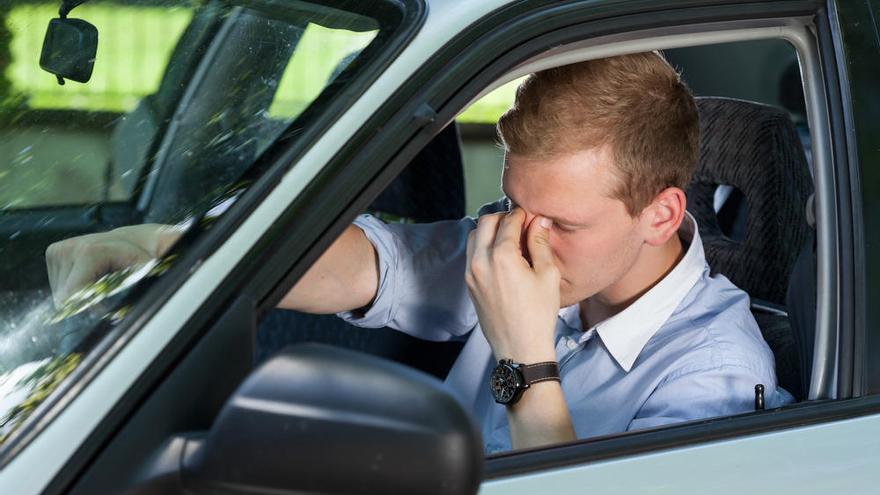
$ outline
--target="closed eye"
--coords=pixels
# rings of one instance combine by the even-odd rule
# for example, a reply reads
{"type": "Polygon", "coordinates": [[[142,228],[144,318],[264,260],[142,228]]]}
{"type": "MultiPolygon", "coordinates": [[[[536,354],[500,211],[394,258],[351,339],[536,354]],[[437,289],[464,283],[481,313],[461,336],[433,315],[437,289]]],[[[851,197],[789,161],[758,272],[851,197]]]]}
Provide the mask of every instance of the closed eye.
{"type": "Polygon", "coordinates": [[[568,234],[576,232],[578,228],[560,225],[560,224],[554,222],[553,227],[555,229],[559,232],[564,234],[568,234]]]}

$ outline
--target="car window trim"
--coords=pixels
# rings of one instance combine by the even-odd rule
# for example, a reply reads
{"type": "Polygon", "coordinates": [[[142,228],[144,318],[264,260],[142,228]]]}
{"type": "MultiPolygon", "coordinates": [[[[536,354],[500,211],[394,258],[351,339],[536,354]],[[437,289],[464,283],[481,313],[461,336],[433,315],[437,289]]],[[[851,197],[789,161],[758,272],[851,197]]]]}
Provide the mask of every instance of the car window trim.
{"type": "Polygon", "coordinates": [[[637,431],[603,437],[586,439],[561,446],[500,454],[487,459],[484,480],[493,480],[545,470],[597,462],[641,454],[694,446],[700,444],[798,428],[808,425],[821,425],[836,421],[876,415],[880,412],[880,396],[875,395],[853,399],[803,402],[780,410],[770,410],[689,422],[649,430],[637,431]]]}
{"type": "MultiPolygon", "coordinates": [[[[839,165],[847,162],[831,154],[832,149],[839,153],[841,149],[840,141],[833,141],[830,133],[842,130],[842,122],[829,120],[826,100],[838,101],[839,87],[826,88],[827,77],[836,77],[836,72],[822,72],[817,41],[812,36],[782,37],[796,46],[806,73],[809,118],[813,144],[813,154],[816,168],[824,171],[826,176],[818,179],[816,188],[827,202],[823,211],[817,211],[818,222],[824,222],[825,229],[818,235],[825,243],[819,249],[819,259],[825,259],[825,266],[820,265],[817,289],[826,299],[817,316],[816,348],[815,355],[821,365],[812,372],[822,380],[813,386],[811,400],[821,400],[835,397],[837,383],[836,366],[838,357],[837,340],[839,335],[852,329],[852,318],[842,319],[837,310],[841,285],[845,284],[854,268],[847,255],[840,256],[842,250],[852,250],[852,245],[842,241],[839,232],[839,211],[836,202],[840,177],[839,165]],[[831,361],[821,360],[822,352],[832,357],[831,361]]],[[[873,400],[850,402],[843,406],[841,402],[820,402],[821,406],[810,414],[796,413],[790,417],[788,411],[777,412],[778,418],[755,417],[740,424],[742,430],[730,429],[730,438],[755,432],[778,429],[787,424],[788,418],[793,418],[791,425],[797,425],[808,419],[816,423],[837,419],[846,414],[854,416],[876,413],[880,408],[880,401],[873,400]]],[[[716,422],[702,423],[705,428],[676,430],[665,440],[663,430],[657,432],[660,440],[648,449],[654,450],[703,441],[716,428],[720,428],[724,420],[720,419],[716,422]],[[682,439],[678,441],[673,438],[679,433],[682,439]]],[[[527,457],[513,461],[513,467],[499,467],[491,461],[487,465],[488,477],[516,471],[523,472],[536,468],[527,457]]],[[[582,462],[587,459],[580,458],[564,461],[568,463],[582,462]]],[[[625,448],[618,455],[629,455],[625,448]]],[[[609,452],[615,448],[612,441],[609,452]]]]}
{"type": "Polygon", "coordinates": [[[866,393],[863,372],[863,363],[868,359],[866,335],[866,296],[867,290],[862,201],[856,128],[852,111],[853,101],[842,34],[839,28],[841,23],[836,2],[829,2],[828,7],[819,13],[818,33],[823,51],[823,60],[827,65],[825,72],[829,93],[830,110],[829,117],[832,123],[834,146],[833,152],[837,171],[839,208],[841,212],[841,233],[839,239],[843,261],[854,269],[848,270],[841,266],[842,279],[839,298],[843,321],[852,321],[841,334],[838,345],[840,349],[839,373],[837,383],[837,398],[859,397],[866,393]],[[849,223],[844,217],[849,214],[849,223]]]}
{"type": "MultiPolygon", "coordinates": [[[[713,434],[720,438],[731,438],[756,432],[776,430],[785,427],[802,426],[806,420],[815,424],[842,418],[872,414],[880,411],[880,401],[872,399],[855,401],[812,401],[790,409],[745,417],[728,433],[722,432],[726,418],[701,422],[699,426],[684,425],[679,429],[666,429],[651,433],[660,439],[650,447],[646,444],[644,448],[652,450],[678,445],[700,443],[713,434]]],[[[364,190],[363,194],[347,208],[347,213],[337,220],[324,237],[304,260],[315,259],[325,246],[329,245],[333,238],[344,229],[354,216],[366,206],[387,185],[434,133],[442,129],[467,102],[472,100],[479,91],[471,91],[469,96],[461,96],[465,91],[459,89],[457,94],[444,100],[437,96],[441,91],[430,88],[424,90],[428,95],[435,91],[435,95],[412,98],[418,101],[426,101],[427,108],[438,109],[434,121],[417,132],[385,169],[381,170],[364,190]]],[[[810,77],[813,108],[812,124],[825,139],[814,140],[814,156],[821,161],[823,152],[826,156],[823,167],[832,168],[827,145],[824,151],[815,149],[829,140],[828,134],[830,123],[820,116],[828,114],[824,104],[825,89],[814,40],[810,38],[804,47],[804,39],[787,39],[795,44],[801,43],[798,54],[811,53],[810,77]]],[[[499,476],[514,472],[525,472],[535,468],[534,459],[513,454],[513,465],[491,467],[489,472],[499,476]]],[[[273,293],[260,303],[264,310],[274,306],[294,279],[298,278],[305,269],[294,267],[288,274],[288,280],[280,285],[273,293]]],[[[818,9],[816,2],[804,2],[794,5],[790,2],[779,2],[780,8],[793,9],[806,18],[816,13],[818,9]]],[[[836,229],[829,229],[829,238],[834,239],[834,243],[823,255],[829,259],[828,271],[837,270],[841,265],[837,257],[836,229]]],[[[833,307],[825,313],[832,338],[836,339],[841,322],[834,317],[833,307]]],[[[477,82],[480,77],[467,76],[445,69],[441,71],[435,68],[435,71],[449,73],[451,78],[471,79],[471,85],[486,85],[492,78],[483,78],[483,83],[477,82]]],[[[610,453],[609,457],[631,454],[612,438],[607,440],[610,452],[617,450],[617,454],[610,453]]],[[[833,204],[824,214],[830,217],[829,223],[836,225],[837,211],[833,204]]],[[[379,160],[377,155],[360,149],[363,160],[379,160]]],[[[833,197],[834,180],[826,180],[824,185],[833,197]]],[[[408,115],[413,111],[412,107],[407,107],[400,115],[408,115]]],[[[570,463],[583,462],[583,458],[565,460],[570,463]]],[[[825,286],[833,286],[833,279],[826,279],[825,286]]],[[[639,443],[638,433],[632,442],[639,443]]],[[[467,59],[466,54],[459,53],[460,58],[467,59]]],[[[439,81],[435,85],[444,85],[446,81],[439,81]]],[[[502,70],[494,77],[501,77],[502,70]]],[[[833,370],[833,361],[829,369],[833,370]]],[[[373,135],[374,142],[378,139],[373,135]]],[[[627,437],[625,443],[632,437],[627,437]]]]}

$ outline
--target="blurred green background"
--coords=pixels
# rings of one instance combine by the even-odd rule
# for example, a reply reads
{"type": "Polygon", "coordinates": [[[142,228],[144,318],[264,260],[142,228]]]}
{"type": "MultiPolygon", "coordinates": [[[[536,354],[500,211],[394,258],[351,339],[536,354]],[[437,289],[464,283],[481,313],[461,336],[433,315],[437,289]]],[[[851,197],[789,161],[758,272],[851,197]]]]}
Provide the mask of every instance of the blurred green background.
{"type": "MultiPolygon", "coordinates": [[[[121,113],[132,109],[140,98],[156,90],[170,55],[178,39],[193,15],[194,6],[176,6],[162,7],[95,1],[77,7],[71,16],[84,19],[96,26],[99,32],[99,45],[92,80],[86,84],[71,82],[59,87],[54,76],[42,70],[37,64],[47,23],[57,15],[59,2],[36,2],[20,0],[0,1],[5,8],[0,27],[0,68],[4,69],[0,83],[0,96],[5,100],[16,96],[25,98],[30,109],[64,109],[121,113]]],[[[334,57],[327,57],[326,52],[336,53],[347,45],[362,46],[365,38],[371,38],[373,33],[339,32],[336,36],[329,30],[311,25],[309,30],[326,32],[311,36],[307,33],[297,51],[312,74],[306,78],[283,78],[273,111],[278,116],[294,115],[323,88],[337,61],[334,57]]],[[[515,86],[510,83],[482,99],[460,116],[459,121],[470,123],[494,123],[512,102],[515,86]]]]}
{"type": "MultiPolygon", "coordinates": [[[[116,117],[135,108],[142,97],[156,92],[175,47],[201,0],[92,0],[76,8],[71,15],[94,24],[100,35],[92,80],[85,84],[69,81],[61,87],[54,76],[39,68],[39,58],[48,22],[57,16],[60,0],[0,0],[0,186],[0,209],[92,204],[108,200],[125,200],[107,180],[109,137],[116,117]]],[[[274,118],[294,118],[319,94],[343,58],[367,45],[376,33],[333,30],[312,24],[307,28],[279,84],[278,92],[268,112],[274,118]]],[[[479,100],[460,115],[466,180],[467,212],[474,213],[481,204],[500,196],[499,184],[502,154],[495,144],[494,123],[512,103],[516,82],[507,84],[479,100]]]]}

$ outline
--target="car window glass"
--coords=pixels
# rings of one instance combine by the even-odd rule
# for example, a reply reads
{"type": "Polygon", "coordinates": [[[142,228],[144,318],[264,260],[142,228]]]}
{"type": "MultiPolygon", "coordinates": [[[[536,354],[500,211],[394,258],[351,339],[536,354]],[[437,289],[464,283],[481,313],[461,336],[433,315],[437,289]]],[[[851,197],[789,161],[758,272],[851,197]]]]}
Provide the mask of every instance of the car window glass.
{"type": "MultiPolygon", "coordinates": [[[[89,19],[101,34],[93,75],[88,85],[71,82],[61,87],[53,76],[32,62],[39,59],[46,25],[50,19],[57,17],[58,6],[53,3],[14,3],[10,10],[2,14],[6,28],[5,36],[0,35],[0,53],[5,52],[10,63],[3,77],[5,125],[0,130],[0,204],[6,209],[42,206],[79,205],[100,201],[116,184],[109,183],[108,167],[114,153],[114,146],[139,147],[156,132],[159,117],[142,99],[156,92],[172,50],[192,18],[194,6],[183,2],[171,2],[166,6],[101,3],[84,5],[76,10],[76,16],[89,19]],[[125,127],[124,117],[128,113],[135,113],[138,124],[137,139],[125,127]],[[7,121],[13,117],[14,126],[7,121]]],[[[115,198],[125,199],[131,194],[130,190],[123,194],[113,191],[115,198]]]]}
{"type": "Polygon", "coordinates": [[[0,19],[13,27],[0,41],[0,101],[4,102],[0,112],[0,173],[16,180],[0,180],[0,252],[11,255],[0,261],[0,444],[4,444],[50,394],[139,303],[144,279],[153,280],[175,266],[176,253],[162,259],[139,260],[127,268],[94,274],[99,278],[61,301],[52,300],[44,252],[53,242],[131,224],[162,221],[182,233],[192,230],[184,249],[197,244],[198,238],[267,167],[252,167],[285,130],[291,144],[321,116],[343,109],[333,97],[355,82],[400,26],[399,12],[351,2],[330,2],[332,6],[312,2],[151,0],[96,2],[76,8],[70,16],[94,23],[101,34],[91,82],[58,84],[54,76],[39,70],[40,45],[48,23],[59,8],[53,3],[11,8],[1,0],[0,19]],[[115,32],[129,37],[108,48],[115,32]],[[87,184],[78,179],[81,170],[96,179],[87,184]]]}
{"type": "Polygon", "coordinates": [[[234,13],[234,27],[221,33],[211,70],[196,82],[191,98],[184,99],[176,112],[174,138],[160,146],[154,166],[147,178],[141,204],[146,211],[145,220],[149,222],[170,223],[185,221],[195,204],[207,205],[216,195],[216,190],[230,184],[303,110],[330,80],[330,71],[341,68],[376,36],[374,30],[360,32],[323,28],[311,22],[293,23],[286,19],[268,19],[263,11],[243,9],[234,13]]]}

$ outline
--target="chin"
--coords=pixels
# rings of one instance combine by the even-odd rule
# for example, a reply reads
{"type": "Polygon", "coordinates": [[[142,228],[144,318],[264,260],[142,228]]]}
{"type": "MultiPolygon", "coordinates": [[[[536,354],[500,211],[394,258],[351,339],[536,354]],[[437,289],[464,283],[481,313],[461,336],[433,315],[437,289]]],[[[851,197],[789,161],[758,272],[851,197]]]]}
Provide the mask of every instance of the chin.
{"type": "Polygon", "coordinates": [[[564,279],[560,282],[560,308],[571,306],[585,300],[594,295],[596,291],[575,288],[571,283],[564,279]]]}
{"type": "Polygon", "coordinates": [[[579,298],[569,290],[565,290],[564,288],[561,288],[560,295],[560,308],[568,307],[579,302],[584,299],[579,298]]]}
{"type": "Polygon", "coordinates": [[[577,304],[587,298],[578,298],[573,296],[567,297],[563,296],[560,300],[560,308],[564,308],[572,305],[577,304]]]}

